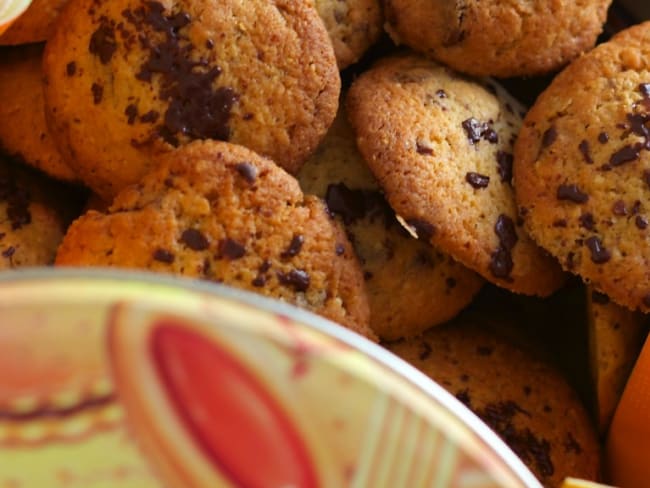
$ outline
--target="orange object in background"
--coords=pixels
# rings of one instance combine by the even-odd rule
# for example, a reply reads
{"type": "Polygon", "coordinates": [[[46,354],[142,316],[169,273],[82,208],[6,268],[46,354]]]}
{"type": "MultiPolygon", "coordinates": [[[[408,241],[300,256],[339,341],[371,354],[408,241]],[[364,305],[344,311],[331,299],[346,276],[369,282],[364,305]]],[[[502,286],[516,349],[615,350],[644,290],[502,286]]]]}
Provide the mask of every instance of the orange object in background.
{"type": "Polygon", "coordinates": [[[629,379],[624,392],[613,419],[608,436],[606,448],[606,461],[610,482],[622,488],[632,488],[650,486],[650,341],[646,340],[644,347],[629,379]]]}
{"type": "Polygon", "coordinates": [[[0,0],[0,36],[10,25],[16,19],[29,7],[31,0],[0,0]]]}

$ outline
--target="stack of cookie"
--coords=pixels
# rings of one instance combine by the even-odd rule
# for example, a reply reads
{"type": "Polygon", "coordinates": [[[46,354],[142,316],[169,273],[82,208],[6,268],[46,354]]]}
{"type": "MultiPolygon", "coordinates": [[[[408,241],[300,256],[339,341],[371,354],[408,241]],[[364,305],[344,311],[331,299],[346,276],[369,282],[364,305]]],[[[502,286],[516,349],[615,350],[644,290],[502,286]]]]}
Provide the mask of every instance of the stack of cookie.
{"type": "MultiPolygon", "coordinates": [[[[321,314],[373,340],[394,341],[389,346],[435,378],[467,375],[461,356],[448,360],[453,372],[440,369],[442,358],[407,352],[429,328],[447,323],[472,302],[484,283],[526,296],[547,297],[561,289],[570,271],[622,306],[650,311],[646,202],[650,179],[650,24],[635,27],[581,57],[596,44],[611,0],[524,1],[358,0],[175,0],[168,2],[133,0],[40,0],[0,40],[0,46],[48,40],[45,46],[3,48],[0,71],[0,143],[5,151],[51,177],[89,190],[97,203],[52,240],[54,250],[34,263],[59,265],[135,268],[219,282],[274,297],[321,314]],[[569,64],[528,112],[493,79],[555,73],[569,64]],[[342,88],[342,69],[351,85],[342,88]]],[[[529,462],[541,480],[550,485],[571,473],[597,478],[598,456],[594,453],[582,469],[529,462]]],[[[574,434],[545,434],[548,412],[521,407],[511,413],[531,418],[528,432],[542,444],[562,442],[574,434]]],[[[580,433],[580,449],[595,453],[595,435],[580,433]]],[[[588,425],[585,411],[574,398],[570,402],[580,425],[588,425]]],[[[485,355],[479,367],[492,372],[504,367],[485,355]]],[[[484,414],[499,398],[486,398],[476,412],[484,414]]],[[[545,388],[554,388],[565,380],[554,376],[545,388]]],[[[499,387],[484,394],[500,395],[499,387]]]]}

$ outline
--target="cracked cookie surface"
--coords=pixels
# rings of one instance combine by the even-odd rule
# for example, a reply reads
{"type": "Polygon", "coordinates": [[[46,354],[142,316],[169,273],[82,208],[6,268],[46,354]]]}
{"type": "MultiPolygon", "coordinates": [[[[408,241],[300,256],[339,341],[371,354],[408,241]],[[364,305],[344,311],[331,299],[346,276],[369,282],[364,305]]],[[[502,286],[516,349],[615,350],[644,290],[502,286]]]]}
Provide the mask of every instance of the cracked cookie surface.
{"type": "Polygon", "coordinates": [[[347,100],[348,113],[357,136],[357,145],[385,193],[390,205],[419,238],[426,240],[493,283],[515,292],[536,295],[548,295],[562,285],[564,277],[558,264],[531,240],[519,221],[511,182],[512,148],[521,123],[521,116],[515,102],[494,84],[483,85],[465,78],[436,63],[414,55],[385,59],[358,78],[352,85],[347,100]]]}
{"type": "Polygon", "coordinates": [[[106,199],[110,199],[123,187],[134,182],[155,166],[159,155],[194,140],[221,140],[243,145],[271,158],[290,172],[295,172],[320,142],[336,113],[340,82],[335,56],[326,30],[314,6],[307,0],[286,0],[210,1],[179,0],[163,3],[132,0],[71,0],[62,13],[53,37],[48,41],[44,58],[46,115],[53,136],[61,152],[87,185],[106,199]]]}
{"type": "Polygon", "coordinates": [[[272,162],[240,146],[214,141],[196,141],[160,158],[161,166],[145,177],[142,182],[126,189],[117,196],[107,214],[91,210],[71,225],[57,254],[56,265],[109,266],[143,269],[220,282],[282,300],[313,311],[369,337],[375,338],[368,325],[368,307],[361,270],[353,250],[343,231],[329,216],[323,202],[315,196],[304,196],[296,180],[272,162]]]}

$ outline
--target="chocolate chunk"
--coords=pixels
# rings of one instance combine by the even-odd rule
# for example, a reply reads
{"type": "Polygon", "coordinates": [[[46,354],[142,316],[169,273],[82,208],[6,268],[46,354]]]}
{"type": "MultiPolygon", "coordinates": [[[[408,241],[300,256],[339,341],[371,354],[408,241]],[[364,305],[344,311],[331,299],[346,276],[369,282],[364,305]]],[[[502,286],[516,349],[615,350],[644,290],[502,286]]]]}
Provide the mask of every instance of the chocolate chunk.
{"type": "Polygon", "coordinates": [[[592,236],[585,241],[585,245],[588,247],[591,252],[591,257],[592,261],[596,264],[602,264],[608,262],[611,258],[611,254],[603,245],[601,240],[597,236],[592,236]]]}
{"type": "Polygon", "coordinates": [[[605,144],[609,141],[609,137],[608,133],[604,132],[600,132],[598,136],[598,140],[601,144],[605,144]]]}
{"type": "Polygon", "coordinates": [[[207,39],[205,43],[206,48],[211,50],[212,49],[214,48],[214,41],[211,39],[207,39]]]}
{"type": "Polygon", "coordinates": [[[337,243],[335,247],[335,254],[338,256],[340,256],[344,254],[345,250],[345,248],[343,244],[337,243]]]}
{"type": "Polygon", "coordinates": [[[209,246],[209,242],[206,236],[200,231],[196,229],[191,228],[184,231],[181,236],[181,241],[185,244],[191,249],[195,251],[201,251],[207,249],[209,246]]]}
{"type": "Polygon", "coordinates": [[[329,184],[326,192],[325,199],[329,212],[334,215],[338,215],[342,218],[344,223],[348,225],[360,219],[368,218],[372,221],[377,218],[382,218],[386,227],[390,227],[395,221],[395,216],[393,211],[386,201],[383,195],[377,191],[349,189],[344,183],[329,184]]]}
{"type": "Polygon", "coordinates": [[[458,400],[462,403],[469,408],[470,406],[471,408],[471,397],[470,397],[468,389],[465,389],[460,391],[455,395],[458,400]]]}
{"type": "Polygon", "coordinates": [[[73,60],[72,62],[69,62],[66,66],[66,72],[67,76],[74,76],[74,75],[76,72],[76,64],[73,60]]]}
{"type": "Polygon", "coordinates": [[[438,98],[447,98],[447,94],[446,93],[443,89],[440,89],[436,91],[436,96],[437,94],[438,98]]]}
{"type": "Polygon", "coordinates": [[[635,161],[639,158],[639,147],[630,145],[628,145],[613,154],[610,159],[609,164],[614,167],[621,166],[621,165],[635,161]]]}
{"type": "Polygon", "coordinates": [[[553,221],[552,225],[553,227],[562,228],[566,228],[568,224],[566,219],[557,219],[553,221]]]}
{"type": "Polygon", "coordinates": [[[589,196],[581,191],[576,184],[563,184],[558,186],[556,196],[558,200],[565,200],[580,204],[587,202],[589,198],[589,196]]]}
{"type": "Polygon", "coordinates": [[[500,245],[509,251],[513,249],[518,239],[518,238],[513,221],[508,216],[501,214],[498,218],[494,228],[496,234],[499,239],[500,245]]]}
{"type": "Polygon", "coordinates": [[[287,273],[278,272],[277,275],[279,282],[284,285],[293,287],[295,291],[299,292],[303,292],[307,290],[309,286],[310,282],[309,274],[305,271],[300,269],[294,269],[287,273]]]}
{"type": "Polygon", "coordinates": [[[590,213],[583,213],[579,218],[579,220],[580,226],[588,230],[593,230],[595,226],[595,222],[592,214],[590,213]]]}
{"type": "Polygon", "coordinates": [[[153,256],[154,260],[169,264],[173,263],[175,258],[174,254],[167,250],[162,248],[159,248],[154,251],[153,256]]]}
{"type": "Polygon", "coordinates": [[[626,216],[628,212],[624,201],[620,200],[618,200],[613,204],[612,209],[612,211],[614,215],[621,216],[626,216]]]}
{"type": "Polygon", "coordinates": [[[429,147],[424,145],[418,141],[416,141],[416,151],[418,154],[427,155],[432,155],[433,153],[433,149],[429,147]]]}
{"type": "Polygon", "coordinates": [[[602,293],[595,290],[592,290],[592,292],[591,297],[593,302],[602,305],[609,304],[610,300],[608,296],[602,293]]]}
{"type": "Polygon", "coordinates": [[[7,201],[7,206],[5,211],[6,215],[10,222],[13,230],[17,230],[31,223],[32,219],[31,213],[29,208],[31,196],[26,189],[16,186],[14,181],[9,178],[2,178],[0,181],[0,200],[7,201]]]}
{"type": "Polygon", "coordinates": [[[127,115],[127,122],[129,125],[133,125],[138,115],[138,109],[136,105],[134,104],[130,104],[126,107],[125,112],[126,117],[127,115]]]}
{"type": "Polygon", "coordinates": [[[238,242],[230,238],[226,238],[219,242],[219,251],[221,255],[227,259],[232,260],[236,260],[242,258],[246,253],[245,246],[238,242]]]}
{"type": "Polygon", "coordinates": [[[642,83],[638,85],[638,89],[643,96],[647,98],[650,97],[650,83],[642,83]]]}
{"type": "Polygon", "coordinates": [[[647,138],[650,134],[646,125],[650,121],[650,117],[646,114],[627,114],[627,119],[629,123],[630,127],[633,133],[642,137],[647,138]]]}
{"type": "Polygon", "coordinates": [[[140,117],[140,121],[144,123],[155,123],[158,119],[160,115],[158,112],[154,110],[150,110],[150,111],[144,114],[140,117]]]}
{"type": "Polygon", "coordinates": [[[640,215],[636,217],[635,222],[636,227],[640,229],[641,230],[645,230],[648,226],[648,219],[640,215]]]}
{"type": "Polygon", "coordinates": [[[514,247],[518,239],[515,228],[514,222],[508,216],[501,214],[498,218],[494,228],[496,234],[499,239],[499,247],[491,254],[490,270],[493,275],[498,278],[508,278],[510,275],[514,266],[512,259],[511,251],[514,247]]]}
{"type": "Polygon", "coordinates": [[[191,20],[187,13],[182,12],[166,15],[163,5],[158,2],[146,2],[144,6],[132,11],[127,9],[122,15],[140,31],[143,25],[149,25],[155,30],[164,33],[164,39],[154,43],[148,40],[144,45],[151,51],[136,76],[141,81],[151,82],[154,75],[159,77],[159,98],[169,104],[163,118],[163,124],[158,127],[158,134],[168,143],[174,146],[179,144],[179,136],[183,135],[191,139],[213,139],[227,141],[230,137],[229,121],[232,108],[240,98],[231,87],[215,87],[215,82],[221,73],[221,67],[210,65],[193,54],[193,45],[187,40],[183,31],[191,20]]]}
{"type": "Polygon", "coordinates": [[[408,225],[414,229],[417,235],[418,239],[422,239],[428,241],[432,238],[435,233],[435,227],[430,223],[421,219],[410,219],[406,220],[407,225],[408,225]]]}
{"type": "Polygon", "coordinates": [[[557,130],[554,125],[545,131],[542,137],[541,145],[541,149],[544,149],[550,146],[557,140],[558,134],[557,130]]]}
{"type": "Polygon", "coordinates": [[[514,159],[512,154],[499,150],[496,156],[498,167],[498,171],[501,181],[504,182],[510,183],[512,179],[513,171],[513,161],[514,159]]]}
{"type": "Polygon", "coordinates": [[[93,83],[91,87],[91,91],[93,96],[93,101],[95,105],[99,104],[101,101],[103,97],[103,86],[97,83],[93,83]]]}
{"type": "Polygon", "coordinates": [[[489,125],[474,118],[465,119],[461,124],[466,133],[468,139],[471,145],[478,143],[482,138],[491,143],[495,143],[498,142],[498,136],[494,130],[489,125]]]}
{"type": "Polygon", "coordinates": [[[579,145],[579,149],[584,159],[587,164],[593,164],[594,162],[591,156],[589,141],[583,140],[579,145]]]}
{"type": "Polygon", "coordinates": [[[94,55],[99,57],[101,63],[105,64],[109,63],[117,47],[115,35],[114,31],[108,23],[104,20],[95,32],[91,36],[89,43],[89,52],[94,55]]]}
{"type": "Polygon", "coordinates": [[[286,250],[282,252],[280,256],[284,259],[288,259],[298,255],[304,243],[304,236],[298,234],[294,235],[289,245],[286,250]]]}
{"type": "Polygon", "coordinates": [[[243,177],[247,181],[252,184],[254,183],[257,177],[257,168],[252,164],[248,162],[241,162],[236,165],[235,168],[239,175],[243,177]]]}
{"type": "Polygon", "coordinates": [[[426,359],[430,356],[432,352],[432,348],[430,344],[426,341],[422,341],[420,344],[420,351],[418,356],[421,361],[427,360],[426,359]]]}
{"type": "Polygon", "coordinates": [[[6,258],[10,258],[14,255],[16,250],[14,246],[9,246],[9,247],[5,249],[2,253],[2,256],[6,258]]]}
{"type": "Polygon", "coordinates": [[[252,280],[251,284],[256,287],[263,287],[266,283],[266,277],[262,275],[258,275],[252,280]]]}
{"type": "Polygon", "coordinates": [[[465,177],[465,179],[473,188],[478,189],[486,188],[489,184],[490,178],[488,176],[473,172],[468,172],[465,177]]]}

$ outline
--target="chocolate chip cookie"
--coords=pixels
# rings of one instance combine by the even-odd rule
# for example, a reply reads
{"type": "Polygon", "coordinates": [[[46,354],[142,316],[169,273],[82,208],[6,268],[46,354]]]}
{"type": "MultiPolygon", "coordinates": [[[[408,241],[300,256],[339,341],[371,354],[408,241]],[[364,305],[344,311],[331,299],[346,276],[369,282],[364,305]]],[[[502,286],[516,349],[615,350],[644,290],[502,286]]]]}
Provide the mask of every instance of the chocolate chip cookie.
{"type": "Polygon", "coordinates": [[[116,197],[107,214],[91,210],[71,225],[57,254],[56,265],[109,266],[145,269],[220,282],[280,299],[311,310],[370,337],[375,337],[368,325],[368,307],[361,270],[353,250],[343,231],[329,216],[323,202],[315,196],[304,196],[296,180],[272,162],[243,147],[217,141],[195,141],[159,158],[160,166],[136,185],[127,188],[116,197]]]}
{"type": "Polygon", "coordinates": [[[382,31],[383,18],[379,0],[315,0],[316,7],[325,24],[333,45],[340,70],[356,62],[372,44],[377,41],[382,31]]]}
{"type": "Polygon", "coordinates": [[[462,72],[476,75],[506,77],[539,74],[556,70],[595,45],[596,39],[602,30],[611,0],[539,0],[535,1],[513,0],[465,0],[459,1],[437,0],[384,0],[387,28],[393,39],[448,65],[462,72]]]}
{"type": "Polygon", "coordinates": [[[388,340],[415,336],[428,328],[449,320],[469,303],[482,286],[483,280],[476,274],[426,243],[411,237],[400,225],[356,147],[354,135],[342,109],[320,147],[300,171],[298,178],[304,191],[324,198],[330,212],[341,220],[359,258],[364,275],[370,308],[370,319],[373,330],[383,339],[388,340]]]}
{"type": "Polygon", "coordinates": [[[336,113],[340,84],[336,61],[328,34],[313,4],[308,0],[283,0],[215,1],[177,0],[165,3],[130,0],[71,0],[62,14],[44,55],[46,115],[53,136],[63,155],[88,186],[107,199],[154,168],[159,155],[194,140],[222,140],[244,145],[271,158],[290,172],[295,172],[320,142],[336,113]]]}
{"type": "Polygon", "coordinates": [[[563,71],[541,95],[527,115],[516,146],[514,168],[518,203],[527,228],[537,242],[558,258],[564,268],[578,275],[618,303],[629,308],[650,312],[650,276],[647,271],[650,261],[650,203],[650,79],[650,22],[625,30],[576,61],[563,71]]]}
{"type": "Polygon", "coordinates": [[[386,58],[359,77],[352,85],[347,100],[348,114],[357,135],[357,143],[361,153],[382,187],[391,206],[413,233],[499,286],[524,294],[549,295],[563,283],[564,277],[558,264],[532,241],[522,227],[517,211],[511,180],[513,145],[521,123],[520,106],[493,83],[482,84],[465,78],[436,63],[414,55],[386,58]]]}
{"type": "Polygon", "coordinates": [[[447,325],[431,329],[421,337],[389,345],[390,350],[429,376],[453,394],[487,423],[513,450],[546,487],[558,487],[567,475],[597,481],[599,474],[599,444],[589,417],[577,396],[563,377],[550,365],[491,330],[489,322],[484,317],[463,314],[459,319],[447,325]]]}
{"type": "Polygon", "coordinates": [[[25,165],[14,157],[10,157],[0,153],[0,270],[31,266],[45,266],[53,263],[57,248],[62,239],[68,224],[78,209],[78,197],[68,188],[48,179],[25,165]]]}
{"type": "Polygon", "coordinates": [[[45,120],[41,63],[42,57],[42,45],[30,46],[3,50],[0,60],[0,129],[0,145],[6,153],[18,155],[27,163],[55,178],[72,182],[77,179],[75,174],[56,147],[50,135],[45,120]]]}

